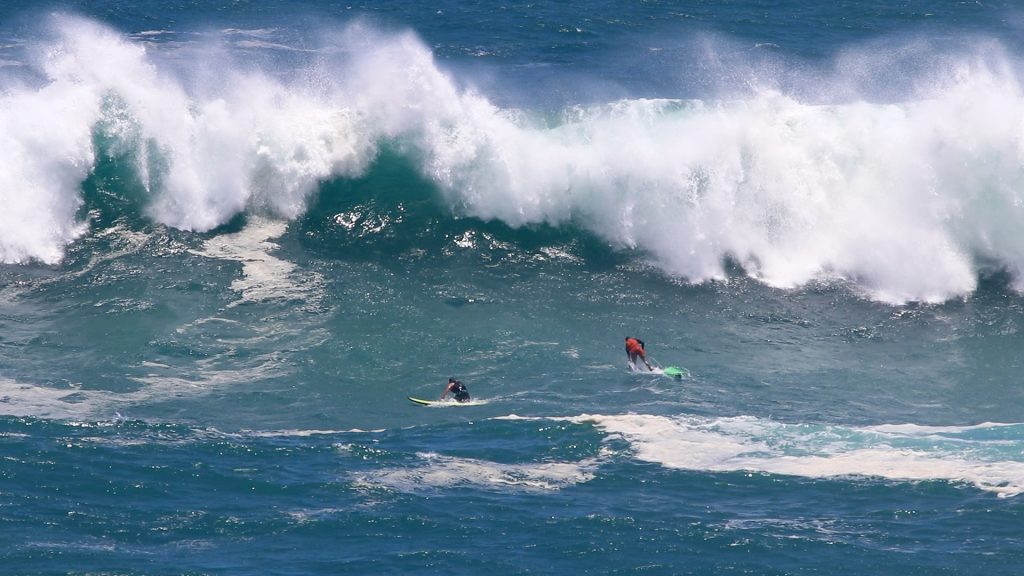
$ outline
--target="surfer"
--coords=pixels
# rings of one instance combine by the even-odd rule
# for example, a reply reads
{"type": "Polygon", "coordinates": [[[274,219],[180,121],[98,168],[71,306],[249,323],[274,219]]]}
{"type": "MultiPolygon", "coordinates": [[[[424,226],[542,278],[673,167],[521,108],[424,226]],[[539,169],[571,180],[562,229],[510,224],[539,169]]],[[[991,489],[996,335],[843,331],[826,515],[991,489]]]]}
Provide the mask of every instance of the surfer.
{"type": "Polygon", "coordinates": [[[647,361],[645,353],[645,345],[643,341],[633,337],[625,337],[625,348],[631,365],[635,368],[637,358],[641,359],[647,367],[649,371],[653,371],[651,364],[647,361]]]}
{"type": "Polygon", "coordinates": [[[454,378],[450,377],[446,388],[440,398],[441,400],[445,400],[445,399],[449,393],[453,394],[455,400],[460,403],[470,401],[470,395],[465,385],[461,382],[454,378]]]}

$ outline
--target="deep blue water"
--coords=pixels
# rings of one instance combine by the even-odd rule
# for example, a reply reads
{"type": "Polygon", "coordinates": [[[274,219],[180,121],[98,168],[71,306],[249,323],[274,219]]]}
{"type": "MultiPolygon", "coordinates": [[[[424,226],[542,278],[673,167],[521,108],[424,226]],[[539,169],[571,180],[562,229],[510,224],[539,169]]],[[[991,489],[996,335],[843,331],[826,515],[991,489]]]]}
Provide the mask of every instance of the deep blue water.
{"type": "Polygon", "coordinates": [[[1024,393],[1021,384],[1024,313],[1024,88],[1021,81],[1021,14],[1011,3],[890,2],[378,3],[134,2],[5,3],[0,9],[0,545],[0,574],[1016,574],[1024,557],[1024,393]],[[656,364],[686,367],[685,380],[629,371],[622,346],[625,335],[641,336],[656,364]],[[465,381],[475,400],[471,406],[420,407],[405,397],[439,397],[449,375],[465,381]]]}

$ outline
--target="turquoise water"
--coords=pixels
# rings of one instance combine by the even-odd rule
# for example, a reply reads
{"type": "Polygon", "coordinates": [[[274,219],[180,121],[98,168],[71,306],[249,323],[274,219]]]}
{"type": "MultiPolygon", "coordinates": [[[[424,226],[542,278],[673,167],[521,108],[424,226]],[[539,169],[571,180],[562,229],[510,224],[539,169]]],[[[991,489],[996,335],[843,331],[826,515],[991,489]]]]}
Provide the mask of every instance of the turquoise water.
{"type": "Polygon", "coordinates": [[[533,4],[170,3],[137,1],[0,7],[0,402],[0,574],[1015,574],[1022,559],[1021,495],[1024,485],[1024,394],[1019,386],[1024,256],[1021,232],[1019,14],[1007,4],[674,2],[533,4]],[[654,361],[688,369],[684,381],[628,371],[622,343],[627,334],[642,337],[654,361]],[[421,408],[405,398],[440,396],[449,375],[464,380],[478,405],[421,408]]]}

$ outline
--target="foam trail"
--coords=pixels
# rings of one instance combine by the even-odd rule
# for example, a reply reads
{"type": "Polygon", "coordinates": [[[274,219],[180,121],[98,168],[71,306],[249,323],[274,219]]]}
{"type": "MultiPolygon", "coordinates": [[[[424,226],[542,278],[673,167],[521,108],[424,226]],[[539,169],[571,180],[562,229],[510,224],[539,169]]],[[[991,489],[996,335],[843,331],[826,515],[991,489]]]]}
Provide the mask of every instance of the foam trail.
{"type": "Polygon", "coordinates": [[[83,393],[74,389],[57,389],[48,387],[33,385],[0,377],[0,414],[18,417],[30,416],[34,417],[63,419],[89,418],[98,414],[100,405],[113,405],[116,401],[115,395],[104,392],[83,393]]]}
{"type": "Polygon", "coordinates": [[[1014,496],[1024,492],[1024,461],[1020,460],[1024,426],[999,424],[959,427],[885,426],[862,428],[804,424],[786,424],[747,417],[726,418],[670,417],[639,415],[610,416],[588,415],[568,419],[576,422],[591,423],[608,433],[627,440],[638,459],[672,468],[716,472],[748,471],[819,478],[864,476],[900,481],[918,481],[933,480],[968,483],[1003,497],[1014,496]]]}
{"type": "Polygon", "coordinates": [[[429,453],[418,453],[422,462],[416,466],[400,468],[390,468],[356,475],[357,484],[372,488],[383,487],[404,492],[414,492],[423,490],[446,489],[465,486],[489,489],[532,491],[554,491],[588,482],[594,478],[593,468],[598,464],[593,459],[579,462],[551,462],[520,464],[505,464],[470,458],[458,458],[429,453]]]}
{"type": "Polygon", "coordinates": [[[300,282],[295,277],[295,264],[275,257],[269,253],[278,247],[273,241],[287,230],[287,222],[253,217],[242,230],[236,233],[218,235],[207,241],[202,250],[193,252],[201,256],[240,262],[242,266],[242,276],[232,282],[231,288],[241,293],[241,299],[228,307],[243,303],[285,299],[307,301],[316,299],[324,279],[316,272],[306,272],[300,282]]]}

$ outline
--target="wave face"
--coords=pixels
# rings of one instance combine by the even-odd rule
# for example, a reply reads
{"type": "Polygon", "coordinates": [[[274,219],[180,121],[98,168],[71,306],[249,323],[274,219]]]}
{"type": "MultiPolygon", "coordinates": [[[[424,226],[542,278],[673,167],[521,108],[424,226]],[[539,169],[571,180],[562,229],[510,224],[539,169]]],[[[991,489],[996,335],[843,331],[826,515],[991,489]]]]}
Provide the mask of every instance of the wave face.
{"type": "Polygon", "coordinates": [[[6,152],[0,162],[0,260],[59,262],[67,246],[89,230],[90,220],[81,187],[101,159],[111,158],[131,169],[123,189],[154,222],[187,231],[209,231],[246,212],[292,219],[302,216],[325,182],[358,178],[373,170],[382,145],[397,149],[434,189],[426,192],[457,215],[498,220],[509,226],[572,224],[618,249],[639,251],[666,273],[693,282],[725,278],[731,262],[770,286],[790,288],[821,280],[849,280],[873,298],[888,302],[939,301],[972,293],[980,274],[1005,269],[1019,287],[1024,269],[1024,239],[1020,233],[1023,99],[1014,63],[993,43],[942,58],[926,71],[915,68],[913,93],[881,102],[849,84],[870,85],[856,74],[882,54],[846,55],[821,81],[839,98],[755,86],[738,98],[621,98],[601,104],[583,103],[555,110],[503,107],[437,62],[431,50],[412,32],[384,32],[362,22],[318,36],[316,48],[300,51],[282,45],[290,66],[242,58],[237,47],[275,46],[263,31],[250,32],[245,43],[226,44],[231,31],[183,46],[125,35],[81,17],[53,16],[47,32],[26,47],[24,65],[6,76],[0,103],[0,132],[6,152]]]}

